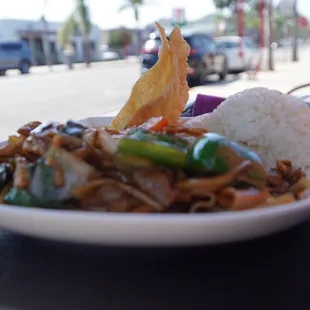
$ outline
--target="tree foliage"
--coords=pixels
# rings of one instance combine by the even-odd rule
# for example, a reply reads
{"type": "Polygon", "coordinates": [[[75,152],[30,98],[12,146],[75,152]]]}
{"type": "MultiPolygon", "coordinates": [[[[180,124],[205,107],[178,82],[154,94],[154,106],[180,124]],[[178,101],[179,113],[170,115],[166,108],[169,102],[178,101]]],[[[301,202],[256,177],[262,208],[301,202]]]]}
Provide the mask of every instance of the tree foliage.
{"type": "Polygon", "coordinates": [[[87,5],[85,0],[75,0],[75,6],[73,11],[69,17],[64,23],[58,34],[58,39],[61,46],[63,47],[71,42],[71,37],[77,33],[81,33],[83,37],[85,50],[84,51],[84,61],[88,67],[90,63],[90,45],[89,38],[91,31],[91,23],[89,13],[89,9],[87,5]]]}
{"type": "Polygon", "coordinates": [[[109,43],[108,43],[110,47],[115,48],[123,48],[131,44],[132,40],[132,35],[131,31],[123,27],[121,28],[110,31],[109,43]]]}
{"type": "Polygon", "coordinates": [[[58,34],[58,41],[61,47],[63,48],[71,42],[71,36],[78,31],[78,24],[73,13],[70,16],[64,24],[63,24],[61,29],[58,34]]]}
{"type": "MultiPolygon", "coordinates": [[[[137,25],[137,28],[139,28],[140,14],[140,9],[144,4],[145,6],[145,1],[143,0],[124,0],[124,2],[122,6],[120,6],[119,11],[130,10],[134,13],[134,17],[137,25]]],[[[139,55],[141,40],[140,35],[138,30],[136,34],[138,44],[137,45],[137,55],[139,55]]]]}
{"type": "Polygon", "coordinates": [[[236,5],[237,1],[238,0],[213,0],[215,7],[219,9],[229,8],[235,5],[236,5]]]}
{"type": "Polygon", "coordinates": [[[260,20],[258,15],[257,14],[249,13],[244,16],[244,24],[246,28],[251,29],[259,29],[260,25],[260,20]]]}
{"type": "Polygon", "coordinates": [[[134,15],[134,17],[137,23],[138,23],[140,18],[139,13],[140,7],[144,5],[145,3],[145,1],[143,0],[126,0],[123,5],[119,8],[119,12],[120,11],[128,10],[129,9],[133,11],[134,15]]]}
{"type": "Polygon", "coordinates": [[[89,13],[89,9],[84,0],[75,0],[76,4],[76,10],[77,18],[79,22],[78,24],[83,36],[85,39],[89,39],[89,37],[91,30],[91,23],[89,13]]]}
{"type": "MultiPolygon", "coordinates": [[[[213,0],[215,7],[219,9],[223,9],[227,8],[233,10],[231,11],[236,11],[238,0],[213,0]]],[[[244,6],[247,11],[258,11],[258,7],[259,1],[257,0],[248,0],[244,1],[244,6]]]]}
{"type": "Polygon", "coordinates": [[[68,19],[64,22],[59,32],[58,36],[59,42],[61,46],[71,41],[71,37],[78,32],[82,34],[84,40],[88,40],[91,30],[91,23],[89,15],[89,10],[84,0],[75,0],[75,7],[73,11],[70,15],[68,19]]]}

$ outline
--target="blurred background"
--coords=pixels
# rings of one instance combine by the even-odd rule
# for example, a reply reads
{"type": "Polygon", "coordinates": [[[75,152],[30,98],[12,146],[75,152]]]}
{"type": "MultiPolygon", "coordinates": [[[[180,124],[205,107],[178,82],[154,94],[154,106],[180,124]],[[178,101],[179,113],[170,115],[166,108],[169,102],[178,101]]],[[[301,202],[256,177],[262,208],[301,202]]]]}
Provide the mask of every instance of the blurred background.
{"type": "Polygon", "coordinates": [[[190,93],[192,101],[198,93],[226,96],[249,87],[265,86],[286,92],[297,85],[309,82],[310,56],[310,0],[115,0],[111,1],[95,0],[0,0],[0,103],[2,107],[0,117],[2,139],[23,123],[32,120],[46,120],[55,119],[62,121],[68,118],[81,118],[94,115],[115,115],[125,102],[135,81],[155,64],[160,43],[154,22],[158,20],[167,30],[167,36],[174,25],[179,25],[185,38],[191,46],[191,54],[189,58],[190,71],[188,77],[191,88],[190,93]]]}

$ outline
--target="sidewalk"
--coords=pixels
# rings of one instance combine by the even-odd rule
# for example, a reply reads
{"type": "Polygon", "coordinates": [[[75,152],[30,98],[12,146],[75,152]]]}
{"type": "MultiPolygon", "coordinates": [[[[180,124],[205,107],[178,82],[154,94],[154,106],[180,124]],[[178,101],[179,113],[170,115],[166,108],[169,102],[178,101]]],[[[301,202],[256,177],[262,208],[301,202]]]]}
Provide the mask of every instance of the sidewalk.
{"type": "MultiPolygon", "coordinates": [[[[134,56],[130,56],[125,59],[114,60],[108,61],[100,61],[92,62],[90,65],[94,67],[102,65],[111,65],[115,64],[119,65],[129,63],[134,63],[138,62],[138,57],[134,56]]],[[[67,65],[65,64],[60,64],[56,65],[53,65],[52,68],[54,72],[60,71],[67,70],[67,65]]],[[[32,72],[36,73],[36,71],[44,71],[49,72],[50,68],[47,66],[36,66],[31,68],[32,72]]],[[[77,63],[73,64],[75,69],[78,69],[85,68],[85,63],[77,63]]]]}
{"type": "MultiPolygon", "coordinates": [[[[35,66],[31,67],[30,72],[32,74],[42,74],[55,73],[64,72],[68,71],[68,68],[66,64],[56,64],[58,65],[53,65],[51,68],[47,66],[35,66]]],[[[130,63],[137,63],[139,60],[139,58],[135,56],[129,56],[129,57],[125,59],[106,61],[100,61],[92,62],[90,66],[95,68],[99,66],[106,65],[122,65],[130,63]]],[[[74,69],[75,70],[87,69],[84,63],[75,63],[74,65],[73,63],[74,69]]],[[[18,75],[20,74],[18,70],[9,70],[6,75],[18,75]]]]}
{"type": "MultiPolygon", "coordinates": [[[[286,63],[290,63],[292,58],[292,47],[282,47],[274,50],[273,55],[275,66],[279,65],[286,63]]],[[[307,57],[308,56],[306,55],[310,53],[310,46],[309,44],[305,44],[298,47],[300,57],[303,58],[307,57]]],[[[265,48],[263,52],[263,56],[262,71],[268,71],[268,48],[265,48]]]]}

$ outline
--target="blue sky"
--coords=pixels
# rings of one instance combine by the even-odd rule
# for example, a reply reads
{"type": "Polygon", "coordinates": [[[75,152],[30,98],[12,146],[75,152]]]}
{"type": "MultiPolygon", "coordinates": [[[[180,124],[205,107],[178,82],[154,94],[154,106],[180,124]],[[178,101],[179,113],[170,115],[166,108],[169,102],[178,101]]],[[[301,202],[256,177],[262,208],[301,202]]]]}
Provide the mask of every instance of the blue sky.
{"type": "MultiPolygon", "coordinates": [[[[46,3],[45,12],[48,19],[52,21],[63,21],[70,13],[72,9],[74,0],[0,0],[0,18],[31,19],[38,20],[42,15],[45,1],[46,3]]],[[[214,12],[213,0],[146,0],[147,5],[141,9],[141,24],[143,25],[163,17],[171,17],[172,9],[176,7],[185,7],[187,18],[190,20],[198,18],[210,13],[214,12]]],[[[90,4],[92,18],[93,22],[97,24],[103,29],[110,28],[122,25],[130,27],[135,27],[135,22],[131,11],[119,13],[118,9],[124,2],[124,0],[88,0],[90,4]]],[[[298,0],[300,11],[305,15],[310,16],[310,0],[298,0]]]]}

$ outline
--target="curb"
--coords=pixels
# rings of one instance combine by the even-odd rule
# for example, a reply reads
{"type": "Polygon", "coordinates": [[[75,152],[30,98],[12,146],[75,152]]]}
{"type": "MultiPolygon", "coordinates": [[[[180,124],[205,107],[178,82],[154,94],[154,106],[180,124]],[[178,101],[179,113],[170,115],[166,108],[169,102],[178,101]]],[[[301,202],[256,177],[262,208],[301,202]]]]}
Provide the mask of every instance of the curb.
{"type": "MultiPolygon", "coordinates": [[[[139,58],[137,57],[130,57],[126,59],[113,60],[109,61],[96,61],[91,63],[91,66],[93,66],[105,64],[114,64],[133,63],[137,63],[139,62],[139,58]]],[[[56,65],[52,65],[53,69],[58,70],[56,71],[63,69],[67,69],[67,65],[65,64],[54,64],[56,65]]],[[[47,66],[32,66],[32,69],[41,71],[49,71],[49,67],[47,66]]],[[[83,68],[85,67],[84,63],[77,63],[73,64],[75,68],[83,68]]]]}

